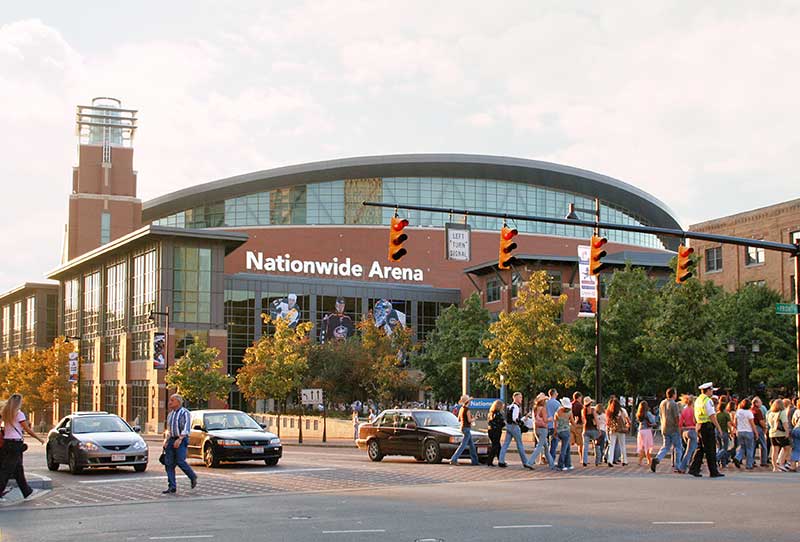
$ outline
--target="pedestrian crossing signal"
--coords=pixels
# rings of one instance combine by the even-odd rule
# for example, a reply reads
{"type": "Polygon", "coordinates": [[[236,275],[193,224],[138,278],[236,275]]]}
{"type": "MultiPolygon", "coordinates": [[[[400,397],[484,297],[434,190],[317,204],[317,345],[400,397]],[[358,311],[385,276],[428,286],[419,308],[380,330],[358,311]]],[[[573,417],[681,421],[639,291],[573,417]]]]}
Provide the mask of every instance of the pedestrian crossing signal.
{"type": "Polygon", "coordinates": [[[677,284],[681,284],[693,276],[693,267],[695,263],[692,258],[692,254],[694,253],[694,249],[681,244],[678,250],[675,280],[677,284]]]}
{"type": "Polygon", "coordinates": [[[389,236],[388,255],[388,260],[392,262],[397,262],[407,254],[407,249],[402,245],[407,241],[408,237],[404,230],[409,224],[409,220],[399,218],[396,213],[391,220],[389,236]]]}

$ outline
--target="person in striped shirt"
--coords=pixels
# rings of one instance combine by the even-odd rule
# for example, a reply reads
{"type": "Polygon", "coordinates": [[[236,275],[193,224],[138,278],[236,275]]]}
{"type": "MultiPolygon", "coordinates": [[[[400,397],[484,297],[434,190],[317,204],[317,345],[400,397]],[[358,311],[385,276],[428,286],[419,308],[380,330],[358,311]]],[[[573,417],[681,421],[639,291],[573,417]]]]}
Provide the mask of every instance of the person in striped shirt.
{"type": "Polygon", "coordinates": [[[169,399],[168,404],[169,412],[164,437],[165,467],[168,480],[168,488],[162,494],[176,494],[176,481],[175,472],[176,466],[180,468],[190,480],[191,488],[195,489],[197,482],[197,475],[186,461],[191,419],[191,414],[183,405],[183,398],[177,394],[172,394],[169,399]]]}

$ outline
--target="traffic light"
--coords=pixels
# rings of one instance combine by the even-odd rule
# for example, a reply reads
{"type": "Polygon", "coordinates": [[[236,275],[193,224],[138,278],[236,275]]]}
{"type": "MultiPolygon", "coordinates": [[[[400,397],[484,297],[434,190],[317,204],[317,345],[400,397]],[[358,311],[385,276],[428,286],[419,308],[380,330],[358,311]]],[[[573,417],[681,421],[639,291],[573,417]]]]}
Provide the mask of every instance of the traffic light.
{"type": "Polygon", "coordinates": [[[593,235],[591,239],[591,243],[589,267],[589,273],[594,276],[598,276],[600,272],[608,266],[607,264],[602,262],[602,258],[606,256],[607,252],[602,248],[607,244],[607,239],[598,235],[593,235]]]}
{"type": "Polygon", "coordinates": [[[510,269],[510,264],[513,263],[514,256],[513,258],[512,252],[517,248],[517,244],[513,241],[514,237],[518,235],[518,230],[510,228],[505,223],[501,230],[499,250],[499,254],[498,267],[501,269],[510,269]]]}
{"type": "Polygon", "coordinates": [[[392,218],[390,227],[388,251],[388,260],[392,262],[396,262],[406,255],[407,251],[403,246],[408,237],[404,230],[408,225],[409,223],[408,219],[400,219],[396,213],[392,218]]]}
{"type": "Polygon", "coordinates": [[[675,280],[677,284],[681,284],[693,276],[692,269],[693,271],[694,262],[691,256],[693,255],[694,249],[681,244],[678,250],[676,272],[675,280]]]}

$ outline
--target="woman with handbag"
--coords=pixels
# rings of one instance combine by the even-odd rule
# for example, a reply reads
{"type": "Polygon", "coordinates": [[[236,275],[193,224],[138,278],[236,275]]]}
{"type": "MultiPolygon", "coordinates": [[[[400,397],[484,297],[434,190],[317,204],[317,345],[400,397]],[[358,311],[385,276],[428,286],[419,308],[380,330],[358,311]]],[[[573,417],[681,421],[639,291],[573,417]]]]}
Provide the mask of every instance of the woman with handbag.
{"type": "Polygon", "coordinates": [[[773,472],[785,472],[788,470],[785,465],[791,452],[791,442],[789,438],[789,421],[787,412],[783,399],[777,399],[772,402],[767,418],[771,447],[771,460],[773,468],[773,472]]]}
{"type": "Polygon", "coordinates": [[[528,464],[533,466],[541,455],[545,458],[550,468],[554,470],[555,466],[553,458],[550,454],[549,447],[547,442],[548,424],[552,419],[547,417],[546,406],[547,396],[543,393],[539,393],[534,402],[533,415],[535,430],[537,439],[537,443],[528,460],[528,464]]]}
{"type": "Polygon", "coordinates": [[[608,466],[613,468],[613,461],[615,449],[619,449],[623,466],[627,466],[626,440],[626,436],[629,426],[629,420],[627,414],[622,408],[618,399],[614,396],[609,402],[606,412],[609,445],[608,454],[608,466]]]}
{"type": "Polygon", "coordinates": [[[9,479],[14,478],[24,498],[27,498],[34,492],[25,479],[23,464],[23,453],[28,447],[23,441],[23,433],[27,433],[44,445],[43,440],[31,430],[24,413],[21,411],[22,399],[21,394],[12,394],[0,412],[3,424],[3,445],[0,449],[0,499],[7,493],[6,488],[9,479]]]}

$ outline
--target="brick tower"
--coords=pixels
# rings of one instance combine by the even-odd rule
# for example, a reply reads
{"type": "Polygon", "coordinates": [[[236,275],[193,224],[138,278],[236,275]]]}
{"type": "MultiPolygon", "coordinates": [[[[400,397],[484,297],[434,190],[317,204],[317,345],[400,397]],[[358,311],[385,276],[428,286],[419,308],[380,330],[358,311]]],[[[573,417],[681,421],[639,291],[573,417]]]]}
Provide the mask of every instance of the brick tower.
{"type": "Polygon", "coordinates": [[[73,170],[73,187],[69,202],[69,220],[66,229],[64,258],[70,260],[137,229],[141,224],[142,203],[137,197],[137,177],[133,167],[133,138],[137,125],[136,110],[122,109],[120,100],[112,98],[101,97],[92,99],[92,106],[77,106],[76,133],[78,140],[78,165],[73,170]]]}

